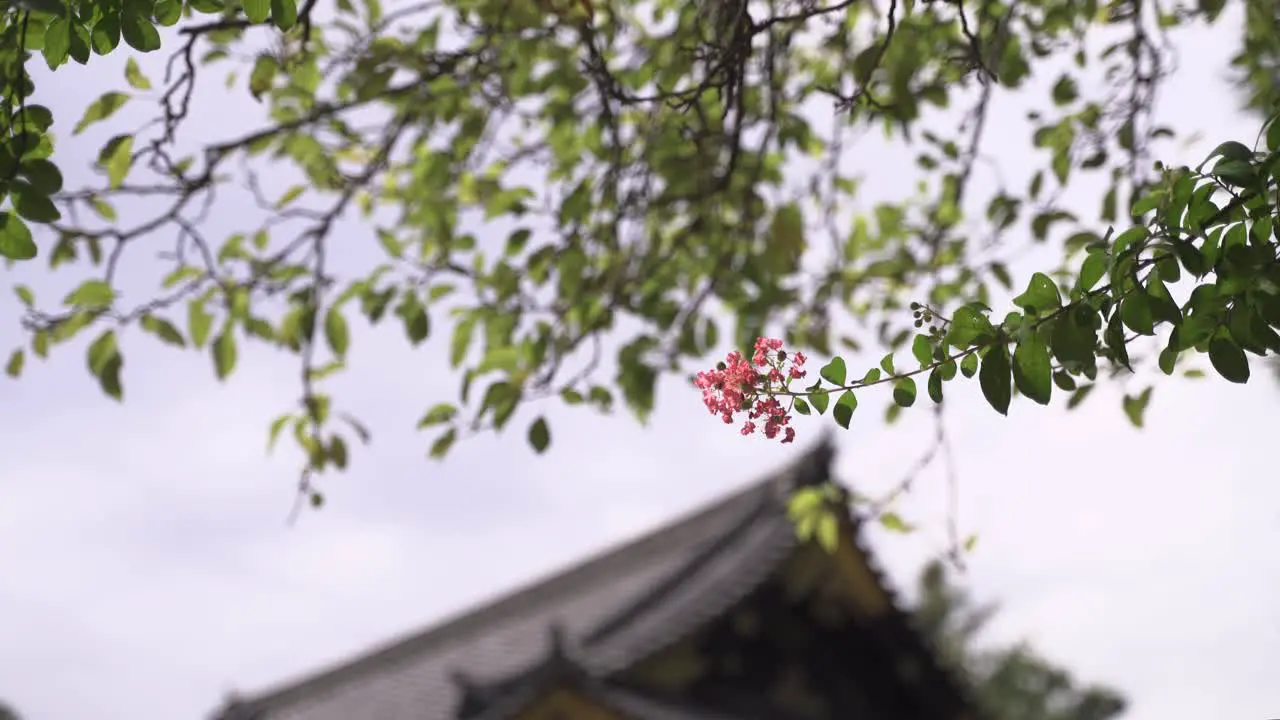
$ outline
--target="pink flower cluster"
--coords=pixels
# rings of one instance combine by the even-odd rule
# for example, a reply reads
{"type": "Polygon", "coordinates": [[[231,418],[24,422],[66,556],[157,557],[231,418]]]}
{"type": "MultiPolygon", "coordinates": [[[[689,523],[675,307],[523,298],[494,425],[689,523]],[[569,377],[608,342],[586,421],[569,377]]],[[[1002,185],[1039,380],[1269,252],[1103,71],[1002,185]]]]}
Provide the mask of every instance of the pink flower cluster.
{"type": "Polygon", "coordinates": [[[697,373],[695,385],[702,390],[704,403],[711,414],[719,415],[727,425],[733,423],[736,412],[746,412],[748,417],[741,428],[741,435],[751,435],[757,428],[756,421],[763,419],[763,431],[766,438],[773,439],[781,434],[783,443],[794,442],[795,430],[789,426],[792,401],[784,407],[774,394],[780,391],[787,391],[789,380],[802,378],[807,374],[803,367],[807,359],[801,351],[790,355],[781,349],[783,344],[780,339],[762,337],[757,339],[752,356],[749,362],[739,351],[730,352],[725,361],[712,370],[697,373]]]}

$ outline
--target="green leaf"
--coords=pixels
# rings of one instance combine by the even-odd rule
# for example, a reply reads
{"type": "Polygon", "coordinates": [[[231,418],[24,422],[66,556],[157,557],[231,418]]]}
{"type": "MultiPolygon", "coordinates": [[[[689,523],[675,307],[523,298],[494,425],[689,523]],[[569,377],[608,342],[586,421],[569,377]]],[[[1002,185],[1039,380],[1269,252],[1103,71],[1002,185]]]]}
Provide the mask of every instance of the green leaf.
{"type": "Polygon", "coordinates": [[[923,369],[933,363],[933,344],[929,336],[922,334],[917,334],[913,340],[912,349],[913,356],[917,359],[923,369]]]}
{"type": "Polygon", "coordinates": [[[198,348],[203,348],[208,339],[212,328],[213,316],[205,310],[204,301],[200,299],[194,299],[188,303],[188,331],[193,345],[198,348]]]}
{"type": "Polygon", "coordinates": [[[1012,278],[1006,265],[1000,262],[992,262],[989,267],[992,273],[1000,284],[1007,289],[1012,287],[1012,278]]]}
{"type": "Polygon", "coordinates": [[[1252,150],[1247,146],[1237,141],[1228,141],[1222,143],[1213,150],[1208,157],[1211,159],[1217,157],[1248,162],[1252,160],[1253,156],[1252,150]]]}
{"type": "Polygon", "coordinates": [[[71,28],[69,53],[72,59],[76,60],[79,64],[83,65],[87,63],[91,55],[89,30],[86,26],[80,23],[74,23],[71,28]]]}
{"type": "Polygon", "coordinates": [[[833,417],[839,426],[848,430],[852,415],[857,406],[857,402],[856,397],[851,390],[845,390],[837,401],[836,405],[832,410],[833,417]]]}
{"type": "Polygon", "coordinates": [[[821,548],[828,553],[834,552],[839,547],[839,521],[834,513],[827,511],[817,515],[814,536],[821,548]]]}
{"type": "Polygon", "coordinates": [[[1097,331],[1092,325],[1096,317],[1091,308],[1086,305],[1077,305],[1071,311],[1056,319],[1053,324],[1050,342],[1053,353],[1060,361],[1069,362],[1089,363],[1093,360],[1097,342],[1097,331]]]}
{"type": "Polygon", "coordinates": [[[176,327],[167,320],[148,313],[141,318],[140,323],[142,329],[154,335],[164,342],[177,347],[185,347],[186,343],[183,337],[176,327]]]}
{"type": "Polygon", "coordinates": [[[1061,306],[1061,297],[1058,289],[1053,280],[1043,273],[1037,272],[1032,277],[1025,292],[1012,300],[1016,305],[1031,313],[1036,313],[1054,309],[1061,306]]]}
{"type": "Polygon", "coordinates": [[[1088,254],[1082,266],[1077,285],[1079,290],[1086,292],[1092,289],[1106,273],[1107,265],[1107,256],[1102,252],[1093,252],[1088,254]]]}
{"type": "Polygon", "coordinates": [[[90,372],[96,375],[100,372],[104,364],[110,356],[119,351],[114,330],[106,330],[97,337],[89,346],[87,356],[87,364],[90,372]]]}
{"type": "Polygon", "coordinates": [[[55,70],[65,62],[69,56],[71,41],[71,27],[65,18],[65,13],[61,13],[64,17],[57,17],[50,22],[45,31],[44,44],[44,55],[46,63],[50,70],[55,70]]]}
{"type": "Polygon", "coordinates": [[[183,5],[182,0],[158,0],[155,5],[154,16],[157,24],[166,27],[170,27],[177,23],[182,17],[183,5]]]}
{"type": "Polygon", "coordinates": [[[1148,387],[1139,394],[1135,396],[1125,395],[1122,403],[1124,412],[1132,424],[1138,428],[1142,428],[1144,424],[1144,415],[1151,397],[1153,388],[1148,387]]]}
{"type": "Polygon", "coordinates": [[[402,319],[407,337],[413,346],[418,346],[429,336],[430,328],[430,323],[428,314],[417,298],[410,295],[406,295],[402,304],[398,307],[396,312],[402,319]]]}
{"type": "Polygon", "coordinates": [[[544,453],[550,443],[550,435],[548,425],[544,417],[538,417],[531,425],[528,431],[528,440],[536,453],[540,454],[544,453]]]}
{"type": "Polygon", "coordinates": [[[100,386],[104,393],[117,401],[121,401],[123,393],[121,379],[123,360],[122,356],[117,352],[104,362],[98,375],[100,386]]]}
{"type": "Polygon", "coordinates": [[[888,376],[892,376],[896,374],[894,362],[894,357],[892,351],[883,357],[880,363],[880,366],[888,376]]]}
{"type": "Polygon", "coordinates": [[[978,356],[976,352],[967,355],[962,358],[960,364],[960,372],[967,378],[972,378],[978,370],[978,356]]]}
{"type": "Polygon", "coordinates": [[[1072,102],[1078,98],[1078,89],[1076,81],[1070,75],[1062,74],[1054,86],[1052,92],[1052,96],[1055,104],[1060,105],[1065,105],[1072,102]]]}
{"type": "Polygon", "coordinates": [[[432,443],[429,452],[431,458],[439,459],[444,457],[456,440],[457,434],[457,428],[451,427],[432,443]]]}
{"type": "Polygon", "coordinates": [[[117,216],[113,207],[108,203],[96,195],[88,198],[89,205],[99,217],[110,222],[114,222],[117,216]]]}
{"type": "Polygon", "coordinates": [[[122,184],[132,164],[132,150],[134,139],[133,135],[119,135],[114,137],[105,144],[98,158],[99,165],[106,169],[111,189],[118,189],[122,184]]]}
{"type": "Polygon", "coordinates": [[[457,408],[453,404],[441,402],[431,407],[423,416],[419,421],[417,427],[421,429],[450,422],[457,416],[458,412],[457,408]]]}
{"type": "Polygon", "coordinates": [[[13,207],[23,219],[39,223],[50,223],[55,222],[61,218],[61,214],[48,196],[40,193],[30,186],[20,189],[16,185],[11,192],[14,197],[13,207]]]}
{"type": "Polygon", "coordinates": [[[1208,349],[1211,364],[1218,373],[1225,379],[1234,383],[1246,384],[1250,376],[1250,369],[1247,357],[1242,349],[1226,335],[1218,334],[1210,341],[1208,349]]]}
{"type": "Polygon", "coordinates": [[[527,228],[520,228],[510,234],[507,240],[504,252],[508,257],[513,257],[520,254],[525,248],[533,232],[527,228]]]}
{"type": "Polygon", "coordinates": [[[284,209],[304,193],[307,189],[305,185],[294,185],[281,196],[276,202],[274,206],[276,210],[284,209]]]}
{"type": "Polygon", "coordinates": [[[1227,184],[1243,188],[1253,187],[1258,181],[1258,177],[1251,163],[1245,160],[1224,159],[1217,162],[1211,173],[1227,184]]]}
{"type": "Polygon", "coordinates": [[[109,284],[100,280],[88,280],[83,283],[63,300],[65,305],[82,308],[95,308],[108,306],[115,300],[115,291],[109,284]]]}
{"type": "Polygon", "coordinates": [[[1076,389],[1076,385],[1075,381],[1069,373],[1063,370],[1059,370],[1054,372],[1052,377],[1054,384],[1058,386],[1062,390],[1070,392],[1076,389]]]}
{"type": "Polygon", "coordinates": [[[797,269],[799,261],[807,246],[804,234],[803,215],[798,205],[791,203],[778,208],[771,223],[769,239],[764,246],[763,261],[766,268],[778,274],[792,273],[797,269]]]}
{"type": "Polygon", "coordinates": [[[59,16],[66,16],[68,13],[66,6],[59,0],[12,0],[12,6],[18,9],[23,10],[59,16]]]}
{"type": "Polygon", "coordinates": [[[1130,210],[1132,216],[1139,218],[1159,208],[1168,196],[1167,191],[1161,190],[1155,190],[1147,193],[1138,199],[1133,205],[1130,210]]]}
{"type": "Polygon", "coordinates": [[[800,487],[793,492],[787,503],[787,514],[789,519],[797,521],[806,516],[811,516],[823,511],[827,499],[823,488],[816,486],[808,485],[800,487]]]}
{"type": "Polygon", "coordinates": [[[278,29],[283,30],[288,30],[297,24],[298,16],[298,10],[296,0],[271,0],[270,4],[272,20],[278,29]]]}
{"type": "Polygon", "coordinates": [[[794,410],[801,415],[807,416],[811,415],[811,409],[808,403],[802,397],[794,397],[793,404],[794,410]]]}
{"type": "Polygon", "coordinates": [[[499,345],[486,351],[476,369],[476,373],[484,373],[496,370],[502,370],[509,374],[515,373],[519,368],[521,357],[520,348],[509,345],[499,345]]]}
{"type": "Polygon", "coordinates": [[[0,211],[0,256],[12,260],[30,260],[37,256],[38,250],[31,233],[24,222],[16,214],[0,211]]]}
{"type": "Polygon", "coordinates": [[[597,385],[593,385],[588,392],[588,401],[604,412],[610,412],[614,401],[613,396],[607,388],[597,385]]]}
{"type": "Polygon", "coordinates": [[[1067,404],[1067,409],[1073,409],[1080,405],[1089,395],[1096,386],[1093,384],[1088,384],[1080,387],[1072,393],[1067,404]]]}
{"type": "Polygon", "coordinates": [[[20,377],[25,361],[25,351],[20,348],[13,351],[6,365],[5,371],[8,376],[12,378],[16,378],[20,377]]]}
{"type": "Polygon", "coordinates": [[[142,72],[134,57],[129,57],[126,62],[125,71],[126,80],[132,88],[140,90],[148,90],[152,87],[150,81],[142,72]]]}
{"type": "Polygon", "coordinates": [[[269,16],[271,8],[270,4],[270,0],[244,0],[242,5],[246,18],[252,23],[256,24],[265,22],[269,16]]]}
{"type": "Polygon", "coordinates": [[[880,514],[879,519],[880,524],[886,529],[890,531],[905,534],[912,532],[914,528],[902,519],[897,513],[891,511],[887,511],[880,514]]]}
{"type": "Polygon", "coordinates": [[[846,378],[846,365],[844,360],[839,356],[835,356],[825,366],[820,369],[820,376],[824,379],[836,386],[844,386],[846,378]]]}
{"type": "Polygon", "coordinates": [[[1013,378],[1020,393],[1039,404],[1048,405],[1052,390],[1052,372],[1050,355],[1046,344],[1034,335],[1030,335],[1017,345],[1014,355],[1013,378]]]}
{"type": "Polygon", "coordinates": [[[328,450],[328,457],[339,470],[347,468],[349,457],[348,450],[345,442],[341,436],[335,435],[330,438],[328,450]]]}
{"type": "Polygon", "coordinates": [[[111,11],[105,14],[95,25],[91,34],[90,43],[93,51],[99,55],[107,55],[117,48],[121,37],[120,16],[118,12],[111,11]]]}
{"type": "Polygon", "coordinates": [[[1137,288],[1121,301],[1120,312],[1120,318],[1122,323],[1131,330],[1141,335],[1154,335],[1154,323],[1150,299],[1142,289],[1137,288]]]}
{"type": "Polygon", "coordinates": [[[910,407],[914,404],[917,394],[916,384],[912,378],[906,377],[899,380],[894,384],[893,393],[893,399],[901,407],[910,407]]]}
{"type": "Polygon", "coordinates": [[[813,407],[820,415],[825,413],[829,405],[830,399],[830,393],[824,389],[820,389],[812,392],[809,396],[809,401],[813,407]]]}
{"type": "Polygon", "coordinates": [[[455,369],[460,366],[466,355],[471,342],[476,322],[475,315],[468,314],[455,325],[450,347],[450,364],[455,369]]]}
{"type": "Polygon", "coordinates": [[[78,135],[91,125],[110,117],[130,100],[129,95],[116,91],[110,91],[103,94],[89,105],[79,122],[73,127],[72,135],[78,135]]]}
{"type": "Polygon", "coordinates": [[[35,332],[32,337],[31,346],[34,353],[39,357],[43,359],[48,357],[48,351],[50,340],[52,333],[49,331],[41,330],[35,332]]]}
{"type": "Polygon", "coordinates": [[[130,11],[130,7],[127,3],[121,17],[121,33],[126,43],[132,48],[141,52],[151,52],[157,50],[161,47],[161,40],[158,31],[149,18],[137,12],[130,11]]]}
{"type": "MultiPolygon", "coordinates": [[[[271,89],[277,73],[280,69],[279,61],[272,55],[268,53],[263,53],[257,57],[250,73],[248,85],[251,96],[255,99],[259,99],[264,93],[271,89]]],[[[385,234],[390,235],[385,230],[379,229],[378,234],[380,238],[385,234]]]]}
{"type": "Polygon", "coordinates": [[[346,354],[349,344],[349,330],[347,322],[341,312],[339,307],[333,306],[327,311],[324,331],[326,339],[335,356],[342,357],[346,354]]]}
{"type": "Polygon", "coordinates": [[[654,406],[654,395],[657,379],[657,371],[647,363],[636,361],[621,363],[616,379],[623,392],[624,399],[627,405],[642,423],[646,422],[654,406]]]}
{"type": "Polygon", "coordinates": [[[1042,242],[1046,240],[1052,224],[1061,220],[1074,219],[1071,214],[1060,211],[1047,211],[1036,215],[1032,221],[1033,238],[1038,242],[1042,242]]]}
{"type": "Polygon", "coordinates": [[[1131,362],[1129,356],[1124,330],[1118,314],[1114,314],[1108,324],[1103,336],[1104,343],[1110,351],[1114,362],[1132,372],[1131,362]]]}
{"type": "Polygon", "coordinates": [[[218,380],[225,380],[235,368],[238,352],[233,327],[229,322],[224,329],[215,339],[212,345],[211,351],[214,362],[216,376],[218,380]]]}
{"type": "Polygon", "coordinates": [[[930,373],[927,384],[927,392],[931,400],[936,404],[941,404],[943,401],[943,372],[940,368],[936,368],[930,373]]]}
{"type": "Polygon", "coordinates": [[[949,345],[958,348],[967,348],[978,343],[982,339],[993,334],[995,329],[988,318],[975,309],[969,306],[961,306],[954,314],[945,342],[949,345]]]}
{"type": "Polygon", "coordinates": [[[122,400],[122,388],[120,378],[120,372],[122,368],[122,357],[119,352],[115,333],[111,330],[106,330],[89,347],[87,353],[87,363],[91,374],[97,378],[104,393],[117,400],[122,400]]]}
{"type": "Polygon", "coordinates": [[[24,161],[18,171],[19,175],[25,178],[30,185],[37,193],[48,196],[58,193],[63,187],[64,180],[60,171],[56,165],[48,160],[36,158],[24,161]]]}
{"type": "Polygon", "coordinates": [[[1007,348],[1001,343],[990,348],[984,353],[979,374],[980,386],[985,397],[994,410],[1003,415],[1007,415],[1012,393],[1010,361],[1007,348]]]}

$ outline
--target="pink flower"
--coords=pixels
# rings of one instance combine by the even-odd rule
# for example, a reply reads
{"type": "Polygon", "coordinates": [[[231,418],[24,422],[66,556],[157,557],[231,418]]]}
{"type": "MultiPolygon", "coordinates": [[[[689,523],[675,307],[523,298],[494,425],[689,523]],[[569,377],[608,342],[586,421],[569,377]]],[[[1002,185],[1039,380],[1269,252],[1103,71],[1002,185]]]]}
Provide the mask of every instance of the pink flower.
{"type": "Polygon", "coordinates": [[[803,368],[807,358],[802,352],[796,352],[792,357],[792,367],[790,368],[789,375],[792,379],[797,379],[805,377],[807,373],[803,368]]]}
{"type": "Polygon", "coordinates": [[[712,370],[697,373],[694,383],[702,392],[704,404],[711,414],[719,415],[726,424],[733,424],[736,413],[745,412],[748,418],[740,428],[740,435],[752,435],[757,429],[756,421],[763,420],[765,437],[773,439],[781,435],[783,444],[794,441],[795,431],[789,426],[791,401],[785,406],[778,400],[777,393],[786,391],[790,380],[805,377],[806,371],[802,369],[807,359],[800,351],[791,355],[782,350],[783,343],[780,339],[760,337],[756,340],[750,360],[737,351],[728,353],[725,361],[712,370]]]}

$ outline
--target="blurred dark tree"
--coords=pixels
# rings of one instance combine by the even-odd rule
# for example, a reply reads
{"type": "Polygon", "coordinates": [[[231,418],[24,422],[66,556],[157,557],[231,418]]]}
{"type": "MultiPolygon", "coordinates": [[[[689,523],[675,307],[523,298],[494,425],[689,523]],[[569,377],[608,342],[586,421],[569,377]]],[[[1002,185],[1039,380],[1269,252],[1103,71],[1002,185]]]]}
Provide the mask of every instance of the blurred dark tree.
{"type": "Polygon", "coordinates": [[[1239,51],[1232,59],[1231,63],[1236,82],[1244,94],[1246,107],[1265,116],[1280,104],[1280,4],[1272,0],[1246,0],[1242,32],[1242,43],[1239,51]]]}
{"type": "Polygon", "coordinates": [[[996,612],[996,605],[977,603],[966,590],[951,582],[942,563],[934,562],[925,568],[919,580],[917,618],[920,628],[934,641],[943,657],[955,667],[963,668],[975,688],[977,699],[987,710],[992,720],[1108,720],[1119,717],[1126,707],[1126,701],[1116,689],[1092,684],[1082,685],[1066,670],[1046,660],[1025,644],[993,648],[979,645],[979,636],[996,612]]]}

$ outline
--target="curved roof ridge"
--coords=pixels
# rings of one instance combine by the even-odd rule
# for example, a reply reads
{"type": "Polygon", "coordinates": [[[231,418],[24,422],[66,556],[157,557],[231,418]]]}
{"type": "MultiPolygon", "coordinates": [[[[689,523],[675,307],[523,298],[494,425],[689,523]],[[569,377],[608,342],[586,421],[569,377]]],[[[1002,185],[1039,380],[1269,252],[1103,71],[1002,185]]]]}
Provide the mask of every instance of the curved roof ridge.
{"type": "Polygon", "coordinates": [[[607,674],[640,655],[650,654],[679,641],[699,625],[749,593],[773,573],[797,542],[793,526],[787,514],[787,502],[793,489],[823,482],[830,478],[834,449],[830,433],[824,433],[817,444],[764,485],[755,506],[674,572],[597,625],[583,637],[583,645],[590,650],[595,671],[607,674]]]}
{"type": "Polygon", "coordinates": [[[656,585],[610,616],[606,618],[584,636],[583,644],[594,645],[604,640],[654,604],[660,601],[686,582],[690,577],[715,559],[761,519],[766,517],[773,503],[773,493],[761,493],[754,507],[724,533],[714,539],[685,564],[656,585]]]}
{"type": "Polygon", "coordinates": [[[552,602],[582,586],[617,575],[622,564],[639,562],[649,556],[666,552],[706,538],[705,525],[725,515],[750,514],[774,498],[782,497],[799,483],[820,481],[811,479],[811,468],[822,467],[834,453],[828,432],[801,457],[767,474],[759,480],[710,501],[670,521],[649,529],[541,577],[495,595],[417,631],[405,634],[357,654],[357,658],[339,661],[227,704],[214,715],[220,718],[233,709],[267,709],[287,703],[333,683],[346,683],[386,666],[430,652],[453,641],[469,637],[530,606],[552,602]]]}

